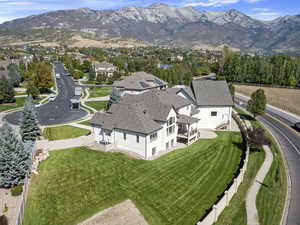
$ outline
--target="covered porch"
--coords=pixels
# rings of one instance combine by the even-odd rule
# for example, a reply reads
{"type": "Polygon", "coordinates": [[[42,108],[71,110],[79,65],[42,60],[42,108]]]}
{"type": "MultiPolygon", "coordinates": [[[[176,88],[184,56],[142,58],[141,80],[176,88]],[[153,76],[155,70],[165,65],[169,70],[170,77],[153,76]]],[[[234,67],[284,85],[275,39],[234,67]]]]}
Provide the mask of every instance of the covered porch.
{"type": "Polygon", "coordinates": [[[200,135],[199,131],[197,128],[197,124],[199,120],[199,119],[190,116],[184,115],[179,115],[177,121],[178,128],[177,141],[185,144],[189,145],[198,139],[200,135]]]}

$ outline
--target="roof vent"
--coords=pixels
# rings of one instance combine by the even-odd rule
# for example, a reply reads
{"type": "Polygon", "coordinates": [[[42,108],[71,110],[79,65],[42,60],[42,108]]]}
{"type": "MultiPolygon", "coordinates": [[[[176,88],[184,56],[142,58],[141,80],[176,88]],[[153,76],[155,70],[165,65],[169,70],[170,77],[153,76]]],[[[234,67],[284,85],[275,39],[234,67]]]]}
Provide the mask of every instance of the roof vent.
{"type": "Polygon", "coordinates": [[[147,110],[145,109],[144,108],[143,113],[146,114],[147,110]]]}

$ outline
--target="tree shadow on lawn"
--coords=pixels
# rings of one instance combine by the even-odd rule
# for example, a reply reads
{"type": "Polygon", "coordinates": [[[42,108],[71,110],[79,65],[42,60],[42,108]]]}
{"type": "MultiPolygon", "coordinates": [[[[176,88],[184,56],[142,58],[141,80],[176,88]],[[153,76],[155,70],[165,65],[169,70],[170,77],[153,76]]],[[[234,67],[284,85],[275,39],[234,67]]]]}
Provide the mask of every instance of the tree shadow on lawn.
{"type": "Polygon", "coordinates": [[[241,119],[245,120],[254,121],[255,120],[251,115],[245,114],[239,114],[241,119]]]}

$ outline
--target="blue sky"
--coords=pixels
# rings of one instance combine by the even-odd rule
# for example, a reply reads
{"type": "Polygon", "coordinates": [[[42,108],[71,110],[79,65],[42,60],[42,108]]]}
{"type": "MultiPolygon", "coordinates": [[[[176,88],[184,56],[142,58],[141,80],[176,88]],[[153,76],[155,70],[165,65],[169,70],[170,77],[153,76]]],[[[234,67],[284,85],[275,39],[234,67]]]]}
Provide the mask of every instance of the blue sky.
{"type": "MultiPolygon", "coordinates": [[[[0,0],[0,23],[17,18],[28,16],[54,10],[65,9],[72,9],[86,7],[93,9],[115,9],[133,5],[144,7],[159,1],[155,0],[112,0],[0,0]]],[[[219,11],[231,9],[233,8],[241,11],[255,18],[265,20],[270,20],[280,16],[289,15],[300,14],[300,0],[162,0],[158,2],[161,2],[177,7],[192,6],[200,10],[219,11]]]]}

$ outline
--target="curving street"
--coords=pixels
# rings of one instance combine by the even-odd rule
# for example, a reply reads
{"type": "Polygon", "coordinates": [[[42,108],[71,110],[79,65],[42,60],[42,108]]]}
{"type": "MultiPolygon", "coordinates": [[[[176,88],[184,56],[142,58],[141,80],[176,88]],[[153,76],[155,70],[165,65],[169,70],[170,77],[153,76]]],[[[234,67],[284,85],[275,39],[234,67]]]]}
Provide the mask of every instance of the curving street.
{"type": "MultiPolygon", "coordinates": [[[[283,151],[286,161],[288,165],[291,182],[290,202],[287,214],[286,220],[286,224],[291,225],[295,225],[300,224],[300,197],[299,193],[300,187],[300,133],[293,129],[292,127],[295,123],[300,121],[298,118],[283,111],[275,109],[272,107],[267,107],[266,114],[262,116],[258,116],[257,119],[267,126],[272,133],[278,141],[283,151]]],[[[235,102],[241,107],[245,108],[247,102],[250,98],[240,95],[235,95],[235,102]]]]}
{"type": "MultiPolygon", "coordinates": [[[[57,62],[58,63],[54,63],[55,69],[55,74],[59,73],[61,75],[61,79],[56,79],[57,81],[58,94],[54,101],[51,101],[37,108],[38,119],[41,125],[54,125],[61,124],[77,120],[87,115],[87,112],[81,109],[79,110],[71,110],[70,103],[70,99],[74,98],[78,99],[79,98],[74,96],[75,90],[76,85],[70,76],[65,75],[67,71],[66,71],[61,63],[57,62]]],[[[19,111],[9,114],[5,118],[8,122],[18,126],[21,116],[21,112],[19,111]]]]}

